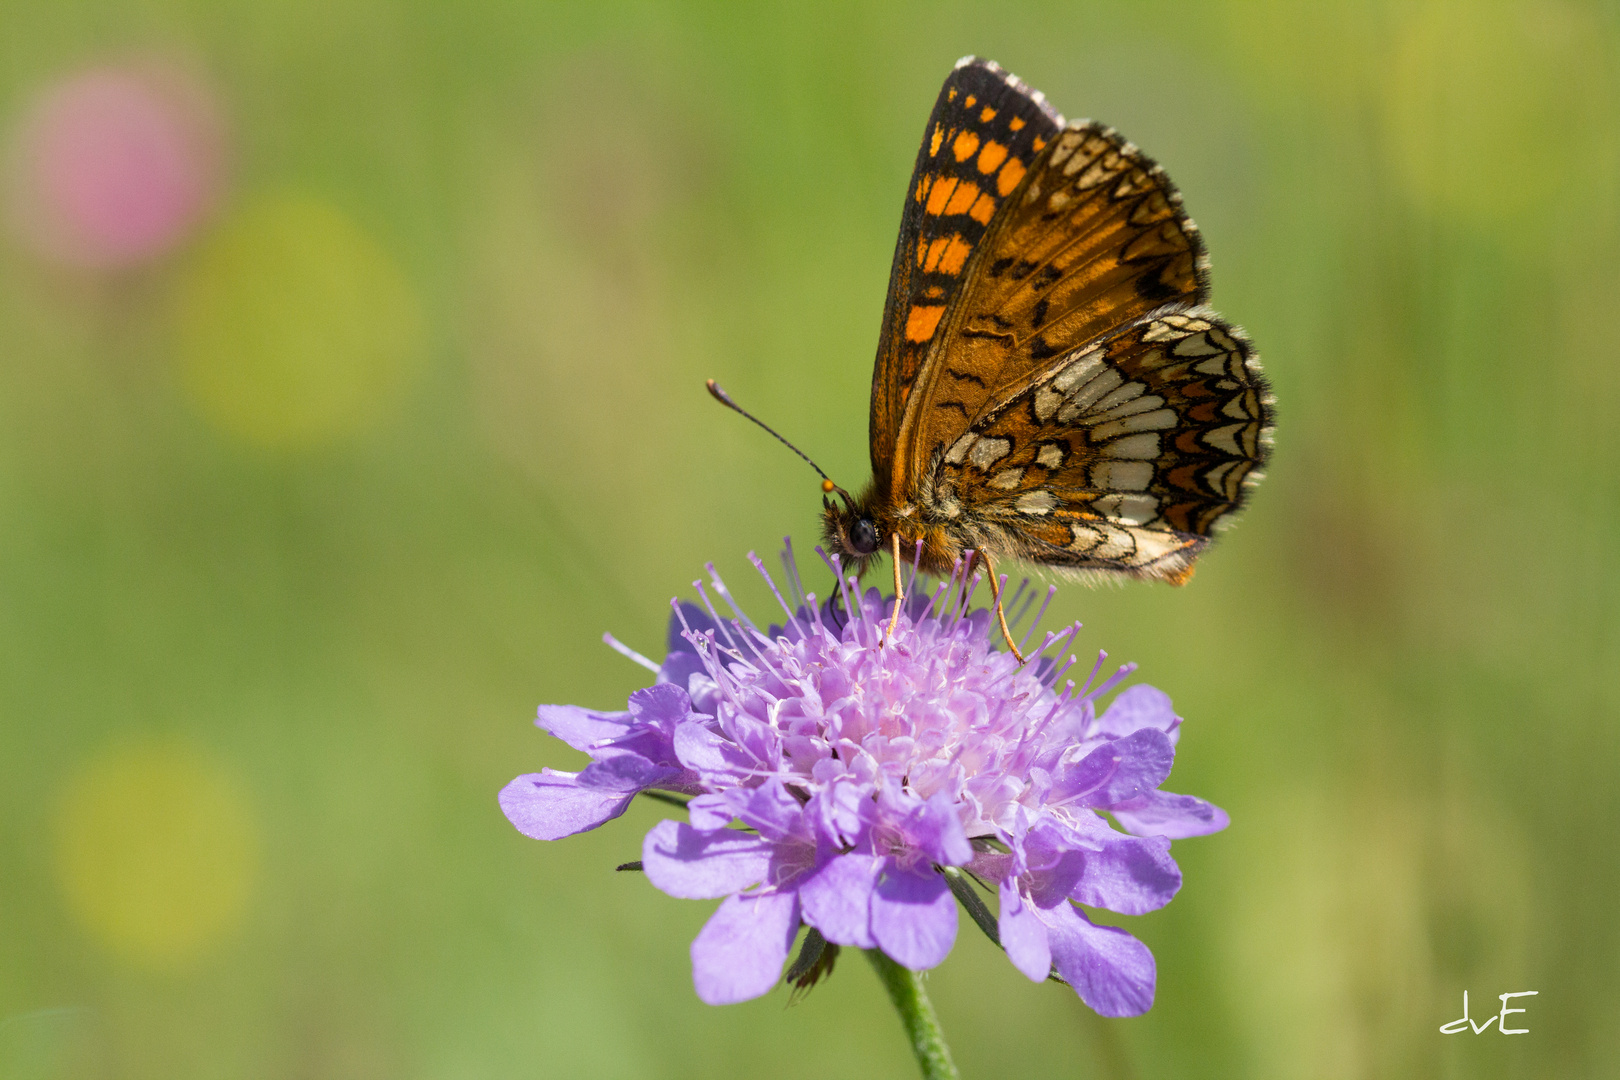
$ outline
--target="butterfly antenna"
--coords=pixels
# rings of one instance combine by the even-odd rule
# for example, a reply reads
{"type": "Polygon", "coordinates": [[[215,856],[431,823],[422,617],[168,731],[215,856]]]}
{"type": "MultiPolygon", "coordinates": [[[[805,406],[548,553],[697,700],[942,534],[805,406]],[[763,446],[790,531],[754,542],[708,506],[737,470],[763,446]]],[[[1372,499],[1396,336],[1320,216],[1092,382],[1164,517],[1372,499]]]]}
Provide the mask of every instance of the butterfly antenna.
{"type": "Polygon", "coordinates": [[[751,421],[782,443],[808,463],[822,478],[823,493],[830,493],[838,489],[836,484],[811,459],[788,440],[769,426],[736,404],[718,383],[712,378],[706,380],[706,386],[709,392],[717,401],[751,421]]]}

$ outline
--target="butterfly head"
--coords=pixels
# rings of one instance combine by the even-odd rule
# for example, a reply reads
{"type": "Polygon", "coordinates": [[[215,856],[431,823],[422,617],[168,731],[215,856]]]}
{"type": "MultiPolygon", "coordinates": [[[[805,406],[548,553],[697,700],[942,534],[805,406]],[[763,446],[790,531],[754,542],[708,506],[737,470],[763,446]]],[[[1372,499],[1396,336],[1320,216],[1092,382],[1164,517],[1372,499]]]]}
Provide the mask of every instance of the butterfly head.
{"type": "Polygon", "coordinates": [[[883,529],[869,508],[870,498],[856,499],[829,481],[823,485],[823,527],[824,541],[829,553],[839,555],[844,566],[859,575],[881,551],[885,538],[883,529]],[[839,495],[842,505],[832,502],[831,494],[839,495]]]}

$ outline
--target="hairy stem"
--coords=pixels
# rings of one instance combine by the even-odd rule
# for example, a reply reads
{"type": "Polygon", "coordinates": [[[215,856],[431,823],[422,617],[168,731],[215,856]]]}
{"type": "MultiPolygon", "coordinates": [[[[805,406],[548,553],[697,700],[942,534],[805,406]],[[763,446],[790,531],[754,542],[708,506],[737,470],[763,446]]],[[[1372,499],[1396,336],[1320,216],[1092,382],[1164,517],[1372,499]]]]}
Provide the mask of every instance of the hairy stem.
{"type": "Polygon", "coordinates": [[[936,1016],[923,988],[920,976],[889,958],[879,948],[863,950],[877,972],[898,1012],[925,1080],[959,1080],[959,1075],[952,1061],[936,1016]]]}

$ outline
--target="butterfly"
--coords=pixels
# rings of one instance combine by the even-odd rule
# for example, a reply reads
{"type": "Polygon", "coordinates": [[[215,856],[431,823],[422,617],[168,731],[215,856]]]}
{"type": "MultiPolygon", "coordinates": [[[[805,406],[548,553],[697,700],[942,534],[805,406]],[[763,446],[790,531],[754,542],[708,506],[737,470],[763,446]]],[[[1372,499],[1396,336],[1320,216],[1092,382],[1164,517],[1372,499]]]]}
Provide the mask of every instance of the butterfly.
{"type": "Polygon", "coordinates": [[[924,572],[946,572],[970,551],[984,561],[999,602],[994,558],[1020,559],[1065,572],[1186,582],[1211,535],[1241,507],[1269,452],[1274,401],[1247,338],[1208,308],[1208,262],[1200,236],[1164,171],[1111,128],[1091,121],[1066,122],[1038,93],[992,63],[968,56],[947,77],[929,119],[907,192],[873,377],[870,418],[871,482],[857,498],[835,487],[842,504],[823,498],[825,543],[858,573],[885,548],[898,565],[910,550],[924,572]]]}
{"type": "MultiPolygon", "coordinates": [[[[995,559],[1023,560],[1077,576],[1120,576],[1185,584],[1213,532],[1230,522],[1258,481],[1270,448],[1274,400],[1246,336],[1206,306],[1210,276],[1202,239],[1164,170],[1111,128],[1092,121],[1067,122],[1038,93],[988,60],[959,60],[935,102],[907,191],[873,376],[870,415],[871,481],[857,498],[823,476],[823,524],[826,547],[859,575],[881,554],[893,556],[897,597],[891,632],[900,610],[902,560],[941,575],[966,558],[984,561],[1003,632],[1017,655],[1002,609],[995,559]]],[[[737,408],[711,381],[711,393],[737,408]]]]}

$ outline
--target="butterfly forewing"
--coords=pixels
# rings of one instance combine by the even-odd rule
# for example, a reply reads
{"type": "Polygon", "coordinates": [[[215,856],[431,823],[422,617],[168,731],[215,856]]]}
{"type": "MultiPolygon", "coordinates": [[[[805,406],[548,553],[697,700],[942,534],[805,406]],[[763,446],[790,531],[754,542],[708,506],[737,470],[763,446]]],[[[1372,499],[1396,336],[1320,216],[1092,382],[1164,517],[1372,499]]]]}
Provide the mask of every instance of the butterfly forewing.
{"type": "Polygon", "coordinates": [[[1106,337],[1144,315],[1169,303],[1196,304],[1207,294],[1201,239],[1180,206],[1181,198],[1160,168],[1110,129],[1087,121],[1069,125],[1035,160],[1023,184],[991,226],[974,259],[970,287],[963,289],[941,332],[932,363],[921,373],[919,392],[924,397],[900,443],[910,458],[901,467],[912,472],[925,468],[938,448],[949,445],[989,404],[1020,388],[1055,356],[1106,337]]]}
{"type": "Polygon", "coordinates": [[[969,58],[960,63],[945,82],[928,123],[907,194],[893,265],[873,383],[870,430],[873,471],[880,484],[890,480],[899,429],[915,380],[946,312],[961,291],[970,258],[1008,196],[1021,184],[1031,164],[1064,123],[1042,97],[990,62],[969,58]]]}

